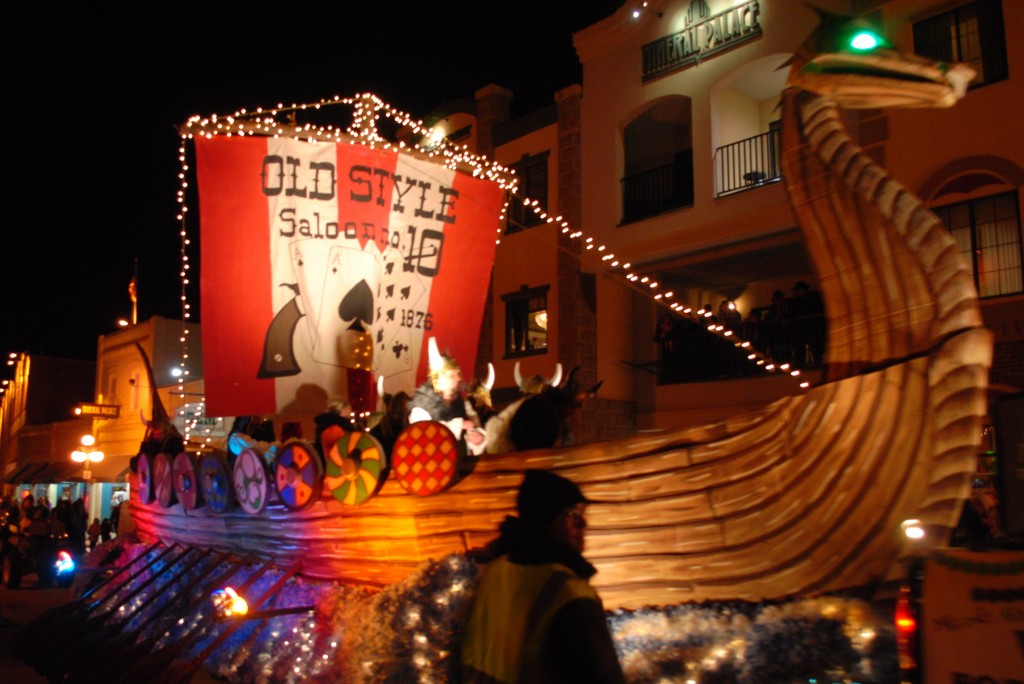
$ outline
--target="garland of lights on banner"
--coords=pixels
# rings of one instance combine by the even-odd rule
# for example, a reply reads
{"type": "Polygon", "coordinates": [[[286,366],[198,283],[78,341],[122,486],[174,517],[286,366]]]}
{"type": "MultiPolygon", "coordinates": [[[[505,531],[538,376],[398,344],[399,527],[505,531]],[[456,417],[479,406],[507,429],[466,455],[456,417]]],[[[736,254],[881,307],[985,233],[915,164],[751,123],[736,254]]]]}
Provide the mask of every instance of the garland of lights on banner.
{"type": "MultiPolygon", "coordinates": [[[[310,142],[359,144],[391,151],[406,151],[422,155],[447,167],[498,183],[512,197],[518,191],[518,181],[513,170],[469,151],[467,146],[452,143],[409,115],[389,105],[369,92],[346,98],[337,95],[317,103],[284,105],[280,103],[271,108],[260,107],[251,112],[243,108],[230,115],[192,116],[180,130],[179,160],[181,165],[179,177],[181,183],[177,196],[181,243],[182,353],[177,391],[180,397],[185,397],[185,384],[189,379],[189,352],[188,341],[191,311],[188,293],[190,266],[188,252],[191,243],[186,224],[188,176],[187,142],[197,136],[232,136],[289,137],[310,142]],[[352,123],[346,128],[280,121],[281,116],[292,119],[300,112],[313,112],[336,104],[353,107],[352,123]],[[429,146],[388,141],[380,135],[376,124],[382,116],[430,142],[429,146]]],[[[748,352],[747,359],[769,373],[786,373],[796,378],[801,372],[785,364],[777,364],[753,348],[749,341],[740,339],[735,330],[716,322],[706,324],[702,319],[712,317],[712,312],[690,307],[675,300],[673,291],[665,291],[654,278],[632,272],[632,264],[622,260],[559,216],[552,216],[543,210],[538,200],[525,197],[520,201],[544,222],[559,224],[562,233],[575,240],[582,240],[583,250],[597,254],[606,268],[621,275],[626,281],[658,303],[691,320],[748,352]]],[[[202,410],[197,410],[185,425],[186,442],[202,415],[202,410]]],[[[509,201],[500,214],[496,240],[499,245],[509,201]]],[[[799,386],[806,389],[810,382],[802,381],[799,386]]]]}

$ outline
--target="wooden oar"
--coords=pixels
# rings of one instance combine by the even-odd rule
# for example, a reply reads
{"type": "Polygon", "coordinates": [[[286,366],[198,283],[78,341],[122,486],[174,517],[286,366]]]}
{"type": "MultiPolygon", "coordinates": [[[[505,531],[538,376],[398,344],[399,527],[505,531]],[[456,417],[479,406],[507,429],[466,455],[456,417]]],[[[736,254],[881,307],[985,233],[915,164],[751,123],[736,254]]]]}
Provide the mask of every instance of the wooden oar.
{"type": "MultiPolygon", "coordinates": [[[[133,684],[140,681],[151,682],[188,682],[195,672],[212,652],[243,624],[245,620],[231,620],[202,650],[199,654],[183,663],[176,659],[204,635],[204,631],[197,629],[171,645],[147,656],[132,666],[118,670],[115,678],[106,680],[111,684],[118,682],[133,684]]],[[[301,564],[297,562],[284,571],[281,576],[253,604],[261,606],[298,572],[301,564]]],[[[273,563],[268,561],[237,590],[239,594],[244,595],[257,579],[273,567],[273,563]]]]}
{"type": "Polygon", "coordinates": [[[104,639],[117,634],[124,630],[135,617],[143,614],[152,605],[165,596],[165,592],[200,562],[207,552],[188,547],[183,554],[141,584],[141,589],[130,593],[128,598],[108,617],[102,620],[88,619],[78,629],[66,631],[60,635],[61,648],[35,667],[52,681],[62,681],[65,673],[104,639]],[[125,606],[151,584],[155,588],[133,605],[131,611],[124,610],[125,606]]]}
{"type": "Polygon", "coordinates": [[[190,590],[179,591],[158,610],[151,610],[138,625],[129,630],[113,634],[98,643],[70,668],[65,677],[65,681],[84,682],[92,680],[105,681],[109,678],[109,662],[130,663],[150,652],[163,634],[139,641],[146,632],[156,621],[169,615],[173,618],[190,614],[192,610],[206,600],[215,588],[221,586],[224,580],[236,571],[245,560],[237,559],[225,568],[225,563],[231,554],[221,552],[197,576],[187,578],[190,590]],[[192,600],[186,607],[180,608],[191,596],[192,600]],[[211,580],[210,575],[217,573],[211,580]]]}
{"type": "MultiPolygon", "coordinates": [[[[40,655],[44,657],[55,641],[60,639],[67,631],[87,620],[92,612],[117,593],[170,554],[181,547],[175,543],[165,548],[101,598],[94,598],[102,587],[96,587],[82,596],[79,601],[67,604],[57,611],[26,626],[15,645],[16,652],[25,660],[35,667],[40,655]]],[[[144,553],[122,568],[124,572],[138,561],[147,557],[144,553]]],[[[154,544],[147,553],[160,545],[154,544]]]]}
{"type": "MultiPolygon", "coordinates": [[[[25,626],[20,632],[15,643],[16,652],[20,652],[24,645],[35,642],[49,627],[53,623],[71,614],[77,614],[89,610],[87,602],[98,592],[123,574],[138,561],[145,558],[162,546],[162,542],[157,541],[144,552],[128,563],[115,570],[84,591],[79,597],[67,603],[50,609],[39,616],[25,626]]],[[[145,564],[140,572],[147,568],[160,557],[159,555],[145,564]]],[[[126,580],[130,581],[134,575],[126,580]]]]}
{"type": "MultiPolygon", "coordinates": [[[[81,634],[100,627],[105,624],[107,620],[118,612],[140,593],[153,584],[161,575],[161,571],[154,571],[149,578],[138,583],[124,598],[120,598],[121,589],[131,587],[131,583],[127,583],[108,595],[95,601],[87,612],[80,615],[72,615],[73,619],[67,623],[53,626],[48,636],[40,639],[30,647],[26,648],[22,658],[39,671],[43,671],[54,657],[53,643],[69,643],[76,640],[81,634]],[[108,604],[109,608],[95,613],[108,604]]],[[[190,552],[190,547],[171,546],[181,551],[169,555],[171,559],[167,567],[171,567],[190,552]]]]}

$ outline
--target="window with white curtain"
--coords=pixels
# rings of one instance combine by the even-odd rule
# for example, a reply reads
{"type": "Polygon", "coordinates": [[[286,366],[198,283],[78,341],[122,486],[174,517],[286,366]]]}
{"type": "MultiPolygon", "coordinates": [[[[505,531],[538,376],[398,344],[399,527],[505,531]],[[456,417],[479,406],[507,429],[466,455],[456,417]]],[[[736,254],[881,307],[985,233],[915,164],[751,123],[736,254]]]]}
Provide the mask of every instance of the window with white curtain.
{"type": "Polygon", "coordinates": [[[979,0],[915,23],[913,28],[914,40],[914,50],[917,54],[939,60],[966,63],[975,70],[976,75],[971,83],[972,87],[1008,79],[1006,41],[1000,0],[979,0]]]}
{"type": "Polygon", "coordinates": [[[979,296],[986,297],[1021,293],[1024,289],[1024,277],[1022,271],[1021,232],[1017,194],[1012,192],[940,207],[933,210],[945,224],[956,241],[963,256],[972,269],[979,296]]]}

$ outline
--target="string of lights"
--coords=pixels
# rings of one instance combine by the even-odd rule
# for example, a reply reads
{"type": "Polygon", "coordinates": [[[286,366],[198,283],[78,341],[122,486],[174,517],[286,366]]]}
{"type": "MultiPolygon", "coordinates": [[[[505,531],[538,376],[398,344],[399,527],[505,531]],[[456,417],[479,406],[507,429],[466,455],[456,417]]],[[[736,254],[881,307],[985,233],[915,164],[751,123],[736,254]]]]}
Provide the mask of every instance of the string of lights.
{"type": "MultiPolygon", "coordinates": [[[[658,303],[669,308],[678,315],[686,317],[705,328],[710,333],[729,341],[747,352],[747,360],[768,372],[775,373],[786,373],[796,378],[801,375],[800,369],[793,369],[789,363],[777,364],[768,357],[754,348],[750,341],[741,339],[737,331],[716,321],[708,323],[704,322],[714,315],[712,311],[703,307],[697,310],[676,300],[674,292],[661,287],[655,278],[633,272],[631,263],[622,261],[614,254],[608,251],[605,245],[596,243],[592,237],[585,237],[583,231],[574,229],[561,216],[551,217],[541,207],[538,201],[524,198],[523,203],[528,207],[543,221],[549,223],[558,223],[561,227],[561,232],[574,239],[582,239],[585,251],[593,251],[608,268],[618,270],[629,283],[658,303]]],[[[802,380],[800,387],[806,389],[811,383],[802,380]]]]}

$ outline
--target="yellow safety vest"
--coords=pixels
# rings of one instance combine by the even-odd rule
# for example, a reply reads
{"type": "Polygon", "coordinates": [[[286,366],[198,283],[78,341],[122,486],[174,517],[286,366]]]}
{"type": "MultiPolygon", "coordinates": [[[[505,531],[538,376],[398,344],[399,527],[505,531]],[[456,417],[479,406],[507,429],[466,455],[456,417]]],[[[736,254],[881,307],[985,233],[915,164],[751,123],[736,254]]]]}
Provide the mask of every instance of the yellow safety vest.
{"type": "Polygon", "coordinates": [[[469,681],[534,684],[553,681],[551,673],[546,671],[542,658],[551,620],[560,609],[571,601],[582,598],[601,603],[597,593],[589,583],[561,564],[516,565],[503,556],[488,564],[476,591],[462,647],[461,659],[469,681]]]}

